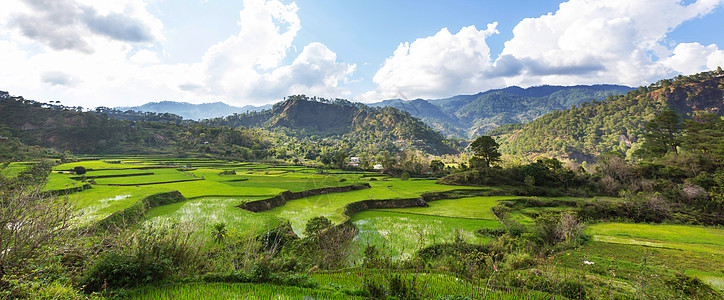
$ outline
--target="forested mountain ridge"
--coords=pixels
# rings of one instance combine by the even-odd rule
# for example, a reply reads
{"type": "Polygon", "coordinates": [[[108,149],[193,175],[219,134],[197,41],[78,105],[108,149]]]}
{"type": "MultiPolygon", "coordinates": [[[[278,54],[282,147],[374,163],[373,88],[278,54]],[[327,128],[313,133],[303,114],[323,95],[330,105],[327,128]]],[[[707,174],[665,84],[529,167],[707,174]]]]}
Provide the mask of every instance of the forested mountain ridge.
{"type": "Polygon", "coordinates": [[[269,134],[257,129],[202,126],[192,121],[185,121],[182,117],[167,113],[161,114],[128,111],[126,112],[100,107],[94,111],[84,112],[82,108],[48,104],[13,96],[4,91],[0,96],[0,135],[8,141],[0,145],[0,159],[16,160],[31,157],[24,148],[31,145],[30,150],[42,147],[57,153],[68,151],[79,154],[132,154],[171,153],[182,156],[189,152],[202,153],[210,155],[223,155],[230,158],[247,159],[261,159],[273,153],[269,134]]]}
{"type": "Polygon", "coordinates": [[[449,98],[433,100],[418,99],[410,101],[396,99],[370,104],[372,106],[390,106],[410,112],[414,116],[418,117],[436,129],[451,137],[462,137],[469,138],[480,135],[501,125],[528,122],[553,111],[565,109],[592,100],[602,100],[611,95],[623,94],[633,88],[616,85],[603,85],[553,86],[545,85],[535,87],[523,88],[515,86],[502,89],[491,90],[472,95],[459,95],[449,98]]]}
{"type": "Polygon", "coordinates": [[[724,72],[719,70],[687,76],[679,76],[636,89],[620,96],[610,96],[602,101],[592,101],[580,104],[581,106],[551,113],[526,124],[513,124],[502,126],[488,133],[501,144],[501,151],[516,155],[532,156],[543,154],[580,160],[591,160],[602,153],[613,151],[630,156],[639,146],[643,138],[646,123],[662,112],[668,110],[674,110],[682,117],[687,118],[700,111],[715,113],[720,116],[724,115],[724,72]]]}
{"type": "Polygon", "coordinates": [[[402,149],[409,147],[416,148],[428,153],[437,154],[449,154],[457,152],[451,141],[446,140],[444,136],[407,112],[390,107],[375,108],[341,99],[332,100],[312,98],[301,95],[288,97],[285,101],[277,103],[269,110],[236,114],[222,118],[203,120],[204,124],[234,127],[243,126],[282,130],[288,135],[301,139],[318,138],[336,140],[347,144],[351,148],[365,148],[369,145],[385,147],[394,147],[402,149]]]}

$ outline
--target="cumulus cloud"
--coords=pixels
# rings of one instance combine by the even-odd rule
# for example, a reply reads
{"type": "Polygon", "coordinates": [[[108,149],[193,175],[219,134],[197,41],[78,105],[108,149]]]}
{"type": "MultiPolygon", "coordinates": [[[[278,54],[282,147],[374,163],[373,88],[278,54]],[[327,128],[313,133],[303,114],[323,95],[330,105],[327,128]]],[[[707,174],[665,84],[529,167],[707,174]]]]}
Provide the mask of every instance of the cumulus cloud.
{"type": "MultiPolygon", "coordinates": [[[[491,23],[483,30],[479,30],[474,26],[464,27],[454,35],[445,27],[433,36],[418,39],[411,43],[406,42],[399,45],[391,57],[387,58],[384,64],[373,77],[373,81],[378,85],[378,89],[361,96],[361,100],[371,100],[382,97],[392,97],[400,93],[417,97],[435,97],[448,95],[449,91],[472,92],[483,86],[492,84],[489,78],[485,76],[485,72],[491,68],[491,61],[490,50],[486,42],[486,38],[497,33],[497,23],[491,23]]],[[[511,66],[506,70],[500,72],[510,71],[511,66]]]]}
{"type": "Polygon", "coordinates": [[[685,74],[697,73],[703,69],[715,69],[719,66],[724,66],[724,51],[718,49],[718,46],[714,44],[708,46],[704,46],[698,43],[683,43],[678,45],[677,45],[673,52],[673,55],[663,60],[662,63],[672,69],[685,74]]]}
{"type": "Polygon", "coordinates": [[[350,90],[339,87],[339,83],[354,71],[355,65],[336,62],[336,54],[320,43],[312,43],[306,46],[291,65],[281,65],[291,48],[294,38],[301,27],[299,19],[296,13],[298,9],[295,3],[285,5],[278,1],[245,0],[243,9],[240,13],[240,23],[241,28],[239,33],[211,47],[204,56],[202,62],[206,69],[207,78],[205,83],[208,89],[223,94],[258,103],[267,102],[271,99],[279,99],[287,95],[298,93],[306,93],[326,97],[334,97],[348,95],[350,90]]]}
{"type": "Polygon", "coordinates": [[[474,92],[511,85],[528,86],[546,84],[572,85],[577,84],[612,83],[635,85],[645,84],[680,73],[693,73],[713,68],[722,63],[724,53],[715,45],[704,46],[697,43],[670,46],[666,38],[668,34],[685,21],[704,16],[722,4],[723,0],[701,0],[688,4],[678,0],[571,0],[561,4],[556,12],[520,21],[513,29],[513,37],[505,43],[503,51],[493,61],[485,40],[491,34],[497,32],[493,24],[483,31],[467,26],[454,36],[444,29],[432,36],[401,44],[377,72],[374,78],[377,88],[360,96],[358,100],[373,101],[393,97],[400,92],[410,97],[435,97],[474,92]]]}
{"type": "Polygon", "coordinates": [[[0,80],[6,89],[33,99],[62,99],[64,103],[89,107],[96,106],[134,105],[152,101],[171,99],[182,101],[205,102],[221,100],[237,104],[266,103],[281,100],[284,96],[301,93],[332,98],[350,94],[349,90],[341,87],[357,66],[338,61],[336,54],[321,43],[312,43],[304,47],[298,55],[290,60],[288,56],[295,54],[293,41],[301,27],[295,3],[285,4],[277,0],[246,0],[239,14],[239,31],[209,48],[198,61],[170,64],[162,62],[167,54],[161,46],[163,24],[146,9],[145,0],[121,0],[107,1],[85,0],[6,0],[0,13],[0,67],[0,80]]]}
{"type": "Polygon", "coordinates": [[[127,14],[127,8],[133,6],[123,6],[123,13],[110,11],[105,14],[100,14],[97,9],[90,5],[83,4],[73,0],[21,0],[27,9],[10,17],[9,25],[19,29],[24,36],[37,41],[55,50],[76,50],[88,54],[94,51],[91,40],[94,35],[125,42],[150,42],[155,39],[152,28],[154,24],[160,24],[154,20],[149,21],[136,17],[132,14],[127,14]]]}
{"type": "Polygon", "coordinates": [[[660,58],[671,56],[671,50],[666,47],[665,42],[666,35],[685,21],[705,15],[721,4],[721,0],[702,0],[686,5],[677,0],[571,0],[560,5],[558,11],[536,18],[523,19],[513,30],[514,37],[506,43],[501,57],[509,55],[518,60],[522,66],[517,76],[508,78],[507,82],[513,84],[549,83],[558,84],[592,83],[601,81],[634,85],[643,84],[657,77],[666,76],[683,69],[670,69],[660,58]]]}

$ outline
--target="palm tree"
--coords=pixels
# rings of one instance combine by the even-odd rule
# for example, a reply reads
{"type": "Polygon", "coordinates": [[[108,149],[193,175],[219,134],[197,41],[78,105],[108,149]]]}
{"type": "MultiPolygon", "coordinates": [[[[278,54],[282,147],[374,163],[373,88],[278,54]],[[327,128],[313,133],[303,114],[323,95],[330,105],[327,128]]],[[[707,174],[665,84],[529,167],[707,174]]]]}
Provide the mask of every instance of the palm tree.
{"type": "Polygon", "coordinates": [[[214,224],[213,227],[212,235],[214,240],[217,244],[221,244],[223,243],[226,236],[227,236],[227,232],[225,223],[221,222],[220,223],[214,224]]]}

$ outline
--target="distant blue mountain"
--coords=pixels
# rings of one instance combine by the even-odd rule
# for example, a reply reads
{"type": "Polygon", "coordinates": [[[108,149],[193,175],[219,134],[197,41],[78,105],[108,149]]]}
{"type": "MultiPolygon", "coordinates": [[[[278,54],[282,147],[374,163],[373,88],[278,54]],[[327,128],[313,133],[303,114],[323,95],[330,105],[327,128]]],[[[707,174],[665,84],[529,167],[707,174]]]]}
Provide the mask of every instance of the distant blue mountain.
{"type": "Polygon", "coordinates": [[[116,109],[125,110],[129,110],[160,113],[171,113],[181,116],[185,119],[199,120],[219,117],[223,117],[237,113],[241,113],[249,111],[260,111],[266,109],[270,109],[273,105],[255,106],[248,105],[241,107],[237,107],[226,104],[222,102],[218,102],[198,104],[194,104],[183,102],[165,101],[159,102],[150,102],[142,105],[133,107],[119,107],[116,109]]]}

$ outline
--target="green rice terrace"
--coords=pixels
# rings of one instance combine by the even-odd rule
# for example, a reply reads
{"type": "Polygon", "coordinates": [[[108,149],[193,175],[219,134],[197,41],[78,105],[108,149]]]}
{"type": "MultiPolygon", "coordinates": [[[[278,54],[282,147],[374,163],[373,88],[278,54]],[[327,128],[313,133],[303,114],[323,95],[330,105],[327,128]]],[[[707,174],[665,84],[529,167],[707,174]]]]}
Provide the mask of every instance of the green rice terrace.
{"type": "MultiPolygon", "coordinates": [[[[627,298],[631,295],[647,295],[643,298],[666,298],[673,292],[660,292],[668,288],[684,298],[717,299],[724,288],[724,229],[718,227],[597,221],[576,225],[581,231],[579,247],[554,246],[538,257],[518,249],[535,240],[525,228],[538,228],[546,216],[584,214],[586,205],[623,202],[617,197],[562,197],[520,196],[510,187],[444,185],[425,178],[400,179],[377,172],[351,171],[313,167],[235,162],[206,159],[180,159],[148,156],[130,157],[107,156],[54,165],[43,191],[73,202],[73,229],[92,232],[113,232],[103,243],[128,246],[133,255],[154,255],[171,250],[180,259],[189,260],[173,271],[178,275],[157,282],[152,265],[143,283],[125,283],[117,273],[85,272],[99,278],[115,278],[114,284],[125,289],[103,294],[109,281],[82,276],[83,286],[98,297],[135,299],[363,299],[391,296],[406,299],[536,299],[627,298]],[[145,248],[162,240],[176,245],[168,249],[145,248]],[[669,278],[679,278],[689,286],[680,287],[669,278]],[[699,292],[686,291],[691,288],[707,287],[699,292]]],[[[12,163],[2,170],[4,177],[17,176],[34,163],[12,163]]],[[[107,268],[118,263],[118,256],[113,261],[100,259],[90,268],[107,268]]],[[[65,286],[57,286],[52,294],[74,293],[65,286]]]]}

